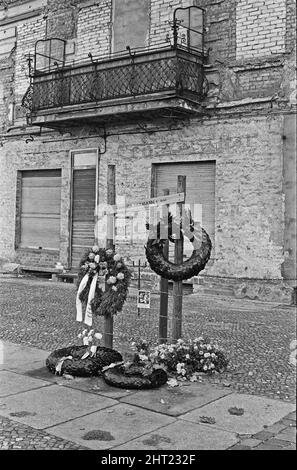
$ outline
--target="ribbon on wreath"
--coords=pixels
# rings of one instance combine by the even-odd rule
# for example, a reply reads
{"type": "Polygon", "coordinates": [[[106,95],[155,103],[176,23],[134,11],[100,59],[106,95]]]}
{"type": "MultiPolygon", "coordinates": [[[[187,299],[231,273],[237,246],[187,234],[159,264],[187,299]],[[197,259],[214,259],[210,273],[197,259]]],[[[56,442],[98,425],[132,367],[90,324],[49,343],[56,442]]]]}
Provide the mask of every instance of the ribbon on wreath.
{"type": "MultiPolygon", "coordinates": [[[[92,326],[92,313],[91,302],[94,298],[98,278],[98,274],[96,273],[93,278],[90,286],[87,303],[85,314],[84,323],[89,326],[92,326]]],[[[76,319],[77,321],[82,322],[83,318],[82,303],[79,297],[81,293],[86,286],[89,279],[89,275],[87,273],[83,278],[79,286],[76,298],[76,312],[77,310],[76,319]]]]}
{"type": "MultiPolygon", "coordinates": [[[[88,325],[88,326],[92,326],[92,315],[91,302],[94,298],[96,289],[97,281],[98,283],[98,287],[105,293],[105,288],[106,276],[101,276],[96,273],[93,278],[90,287],[88,298],[87,305],[85,313],[84,323],[88,325]]],[[[86,274],[83,278],[79,286],[76,298],[76,320],[82,323],[83,319],[82,303],[79,297],[81,293],[87,285],[89,278],[89,274],[86,274]]]]}
{"type": "Polygon", "coordinates": [[[73,358],[70,354],[69,356],[65,356],[60,359],[59,360],[55,368],[55,374],[58,375],[62,375],[62,367],[65,360],[72,360],[73,358]]]}

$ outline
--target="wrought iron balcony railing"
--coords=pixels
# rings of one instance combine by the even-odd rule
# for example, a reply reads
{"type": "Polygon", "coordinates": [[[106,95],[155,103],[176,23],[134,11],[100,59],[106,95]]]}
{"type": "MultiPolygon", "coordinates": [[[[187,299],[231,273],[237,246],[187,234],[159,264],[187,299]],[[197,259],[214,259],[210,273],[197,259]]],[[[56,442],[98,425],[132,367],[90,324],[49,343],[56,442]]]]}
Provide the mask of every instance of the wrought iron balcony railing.
{"type": "MultiPolygon", "coordinates": [[[[203,69],[204,47],[203,36],[204,14],[201,8],[192,6],[187,8],[177,8],[174,12],[172,27],[172,37],[168,36],[169,43],[156,44],[148,49],[131,51],[129,47],[115,56],[103,57],[94,60],[90,52],[88,61],[70,65],[65,64],[65,41],[56,38],[40,40],[35,44],[34,71],[31,75],[31,86],[23,100],[23,105],[30,109],[31,122],[40,125],[55,125],[80,119],[105,119],[108,115],[110,119],[124,118],[128,115],[147,112],[160,112],[163,108],[174,110],[178,113],[186,114],[199,111],[203,95],[203,86],[204,76],[203,69]]],[[[31,71],[31,60],[28,65],[31,71]]]]}
{"type": "Polygon", "coordinates": [[[201,59],[181,49],[168,48],[161,51],[157,51],[142,53],[133,57],[128,56],[123,58],[100,61],[70,68],[69,66],[54,72],[36,75],[33,79],[32,112],[41,110],[95,102],[99,103],[103,101],[166,92],[171,92],[176,96],[189,98],[198,103],[202,97],[203,73],[201,59]]]}

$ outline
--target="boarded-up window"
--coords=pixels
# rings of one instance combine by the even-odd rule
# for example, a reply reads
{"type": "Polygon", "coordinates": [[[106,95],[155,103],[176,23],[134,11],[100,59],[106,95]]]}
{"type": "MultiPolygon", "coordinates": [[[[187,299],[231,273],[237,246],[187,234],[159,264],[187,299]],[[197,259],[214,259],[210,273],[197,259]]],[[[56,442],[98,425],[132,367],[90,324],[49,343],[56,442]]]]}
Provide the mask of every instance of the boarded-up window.
{"type": "Polygon", "coordinates": [[[148,31],[149,17],[149,0],[114,0],[113,5],[114,10],[113,11],[113,52],[125,51],[127,46],[134,48],[144,47],[148,31]]]}
{"type": "MultiPolygon", "coordinates": [[[[155,174],[156,196],[162,196],[164,189],[169,189],[170,193],[176,193],[177,189],[177,179],[178,175],[186,175],[186,197],[185,202],[191,210],[194,217],[195,222],[199,221],[210,236],[211,240],[214,246],[215,232],[215,161],[208,162],[171,163],[155,165],[155,174]]],[[[185,249],[184,251],[186,256],[190,255],[192,251],[192,245],[185,238],[185,249]]],[[[173,252],[173,246],[171,246],[171,255],[173,252]]]]}
{"type": "Polygon", "coordinates": [[[25,247],[55,249],[60,249],[60,217],[61,195],[61,170],[38,170],[34,171],[22,171],[21,198],[21,229],[20,246],[25,247]]]}

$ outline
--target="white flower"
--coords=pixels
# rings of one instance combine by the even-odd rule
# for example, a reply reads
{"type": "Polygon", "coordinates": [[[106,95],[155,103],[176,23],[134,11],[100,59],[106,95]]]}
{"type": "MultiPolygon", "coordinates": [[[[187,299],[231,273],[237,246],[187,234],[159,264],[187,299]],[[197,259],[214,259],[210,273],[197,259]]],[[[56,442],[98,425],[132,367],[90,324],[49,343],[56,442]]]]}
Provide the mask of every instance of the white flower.
{"type": "Polygon", "coordinates": [[[216,367],[215,366],[212,362],[210,365],[211,370],[212,369],[216,367]]]}
{"type": "Polygon", "coordinates": [[[88,257],[91,261],[92,260],[95,258],[95,254],[93,253],[89,253],[88,257]]]}
{"type": "Polygon", "coordinates": [[[168,386],[173,387],[179,386],[179,384],[177,380],[173,378],[172,378],[168,380],[167,383],[168,386]]]}
{"type": "Polygon", "coordinates": [[[99,247],[96,245],[95,244],[92,248],[92,250],[95,254],[96,253],[99,251],[99,247]]]}
{"type": "Polygon", "coordinates": [[[118,290],[116,286],[112,286],[112,290],[116,292],[118,290]]]}
{"type": "Polygon", "coordinates": [[[173,351],[174,353],[174,348],[171,346],[168,347],[168,352],[172,353],[173,351]]]}
{"type": "Polygon", "coordinates": [[[81,339],[83,335],[82,334],[81,332],[79,335],[78,333],[78,338],[81,339]]]}
{"type": "Polygon", "coordinates": [[[123,280],[125,276],[124,277],[124,273],[118,273],[116,277],[118,278],[116,279],[123,280]]]}
{"type": "Polygon", "coordinates": [[[115,284],[117,281],[116,277],[112,276],[111,275],[107,281],[108,284],[115,284]]]}
{"type": "Polygon", "coordinates": [[[199,355],[203,355],[203,351],[199,351],[199,355]]]}
{"type": "Polygon", "coordinates": [[[212,346],[211,345],[207,345],[207,350],[211,350],[212,348],[212,346]]]}
{"type": "Polygon", "coordinates": [[[190,355],[188,354],[187,353],[185,357],[187,358],[185,359],[190,359],[190,355]]]}
{"type": "Polygon", "coordinates": [[[90,347],[90,350],[92,354],[92,356],[94,356],[97,350],[97,346],[94,345],[90,347]]]}
{"type": "Polygon", "coordinates": [[[210,353],[205,353],[204,356],[206,358],[210,357],[210,353]]]}
{"type": "Polygon", "coordinates": [[[207,365],[204,365],[203,367],[203,371],[204,369],[205,371],[209,369],[208,368],[207,365]]]}
{"type": "Polygon", "coordinates": [[[94,259],[95,262],[98,263],[99,263],[100,259],[100,256],[97,254],[94,259]]]}
{"type": "Polygon", "coordinates": [[[142,361],[144,361],[148,360],[148,357],[145,355],[139,355],[139,359],[142,361]]]}
{"type": "Polygon", "coordinates": [[[82,332],[83,337],[87,332],[87,329],[84,329],[82,332]]]}
{"type": "Polygon", "coordinates": [[[165,359],[165,355],[163,354],[161,354],[160,357],[161,359],[165,359]]]}
{"type": "Polygon", "coordinates": [[[211,353],[211,357],[216,358],[216,354],[215,353],[211,353]]]}
{"type": "Polygon", "coordinates": [[[113,261],[117,261],[116,262],[121,260],[121,256],[119,254],[115,254],[113,258],[115,260],[113,261]]]}
{"type": "Polygon", "coordinates": [[[94,335],[96,339],[101,340],[102,338],[102,334],[100,333],[95,333],[95,335],[94,335]]]}

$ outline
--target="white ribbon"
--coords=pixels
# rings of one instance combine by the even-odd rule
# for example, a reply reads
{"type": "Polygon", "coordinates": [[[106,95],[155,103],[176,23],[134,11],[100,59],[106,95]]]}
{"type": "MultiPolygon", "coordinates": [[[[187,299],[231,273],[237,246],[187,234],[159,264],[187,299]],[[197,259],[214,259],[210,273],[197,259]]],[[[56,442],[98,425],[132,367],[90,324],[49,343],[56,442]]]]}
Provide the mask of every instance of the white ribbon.
{"type": "MultiPolygon", "coordinates": [[[[88,326],[92,326],[92,316],[91,301],[94,299],[96,287],[98,276],[98,274],[95,274],[92,280],[90,287],[88,298],[87,305],[85,313],[84,323],[88,325],[88,326]]],[[[89,274],[86,274],[83,278],[79,286],[76,298],[76,321],[82,322],[83,320],[82,303],[79,297],[81,293],[86,286],[89,279],[89,274]]]]}
{"type": "Polygon", "coordinates": [[[55,368],[55,374],[58,375],[62,375],[62,366],[65,360],[70,359],[72,359],[72,356],[66,356],[59,359],[59,360],[55,368]]]}
{"type": "Polygon", "coordinates": [[[86,310],[85,315],[84,323],[89,326],[92,326],[92,314],[91,301],[94,299],[97,282],[98,276],[98,274],[96,273],[93,278],[91,284],[89,292],[86,310]]]}
{"type": "Polygon", "coordinates": [[[89,278],[89,276],[87,273],[83,278],[79,286],[76,298],[76,313],[77,311],[76,317],[76,321],[82,322],[83,321],[82,308],[82,303],[79,297],[81,293],[86,286],[89,278]]]}

